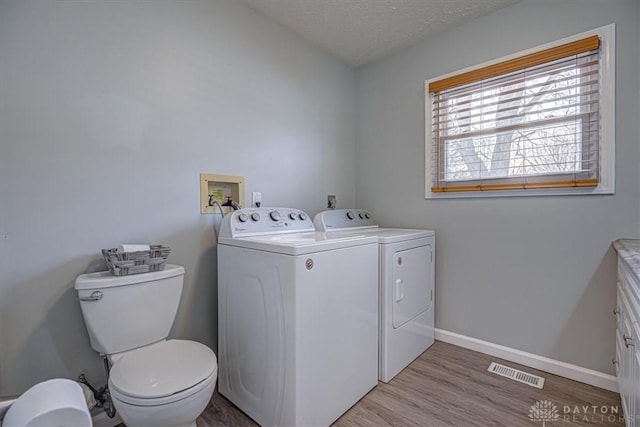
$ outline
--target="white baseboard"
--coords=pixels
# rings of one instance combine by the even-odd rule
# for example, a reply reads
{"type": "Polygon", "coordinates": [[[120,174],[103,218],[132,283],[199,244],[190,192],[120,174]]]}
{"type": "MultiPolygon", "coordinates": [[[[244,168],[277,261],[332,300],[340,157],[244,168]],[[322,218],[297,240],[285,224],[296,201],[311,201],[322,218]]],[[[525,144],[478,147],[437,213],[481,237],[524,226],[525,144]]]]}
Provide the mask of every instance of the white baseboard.
{"type": "Polygon", "coordinates": [[[435,339],[461,347],[476,351],[536,369],[547,372],[573,380],[615,392],[619,391],[616,377],[611,375],[530,353],[470,337],[436,328],[435,331],[435,339]]]}

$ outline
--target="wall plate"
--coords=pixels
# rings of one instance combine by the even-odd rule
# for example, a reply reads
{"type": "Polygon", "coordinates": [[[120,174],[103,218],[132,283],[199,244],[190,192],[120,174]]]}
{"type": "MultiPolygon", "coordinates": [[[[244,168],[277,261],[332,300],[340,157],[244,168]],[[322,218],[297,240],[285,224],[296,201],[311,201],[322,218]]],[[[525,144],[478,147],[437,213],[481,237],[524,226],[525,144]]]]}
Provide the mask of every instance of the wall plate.
{"type": "Polygon", "coordinates": [[[337,205],[336,195],[328,195],[327,198],[327,208],[331,209],[335,209],[337,205]]]}
{"type": "MultiPolygon", "coordinates": [[[[221,205],[227,201],[229,195],[233,201],[244,207],[245,205],[245,177],[202,173],[200,175],[200,198],[201,214],[208,214],[219,213],[218,208],[210,204],[210,200],[217,202],[221,205]]],[[[224,214],[228,212],[233,208],[222,206],[224,214]]]]}

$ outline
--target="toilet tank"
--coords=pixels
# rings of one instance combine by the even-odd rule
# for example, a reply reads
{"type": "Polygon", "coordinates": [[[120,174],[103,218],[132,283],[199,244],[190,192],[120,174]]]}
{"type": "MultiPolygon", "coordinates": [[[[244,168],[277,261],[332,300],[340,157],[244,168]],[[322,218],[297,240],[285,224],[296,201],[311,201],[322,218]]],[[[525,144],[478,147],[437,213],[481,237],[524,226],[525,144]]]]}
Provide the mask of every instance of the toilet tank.
{"type": "Polygon", "coordinates": [[[123,276],[113,276],[109,271],[79,275],[75,282],[82,313],[89,335],[92,348],[101,353],[108,355],[137,348],[167,338],[175,318],[181,295],[185,270],[182,266],[166,265],[165,269],[161,271],[123,276]]]}

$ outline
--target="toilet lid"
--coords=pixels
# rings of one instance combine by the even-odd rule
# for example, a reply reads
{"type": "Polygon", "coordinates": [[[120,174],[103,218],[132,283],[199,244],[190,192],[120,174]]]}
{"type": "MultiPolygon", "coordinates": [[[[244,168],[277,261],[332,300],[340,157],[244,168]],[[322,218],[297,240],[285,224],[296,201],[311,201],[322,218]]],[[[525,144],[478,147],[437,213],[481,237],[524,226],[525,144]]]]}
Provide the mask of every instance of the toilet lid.
{"type": "Polygon", "coordinates": [[[121,393],[132,397],[147,398],[156,398],[168,396],[190,388],[209,377],[217,368],[217,360],[213,351],[204,345],[194,341],[178,340],[169,340],[135,350],[119,359],[113,366],[110,372],[110,384],[121,393]]]}

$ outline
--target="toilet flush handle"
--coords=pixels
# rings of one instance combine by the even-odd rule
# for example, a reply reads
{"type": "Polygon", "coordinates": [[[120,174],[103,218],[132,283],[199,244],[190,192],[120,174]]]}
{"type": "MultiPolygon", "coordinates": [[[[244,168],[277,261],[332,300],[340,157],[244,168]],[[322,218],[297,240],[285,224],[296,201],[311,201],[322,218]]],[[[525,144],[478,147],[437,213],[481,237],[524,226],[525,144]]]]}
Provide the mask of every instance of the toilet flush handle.
{"type": "Polygon", "coordinates": [[[100,291],[93,291],[90,296],[86,297],[79,297],[78,300],[81,301],[98,301],[102,299],[103,297],[103,293],[100,291]]]}

